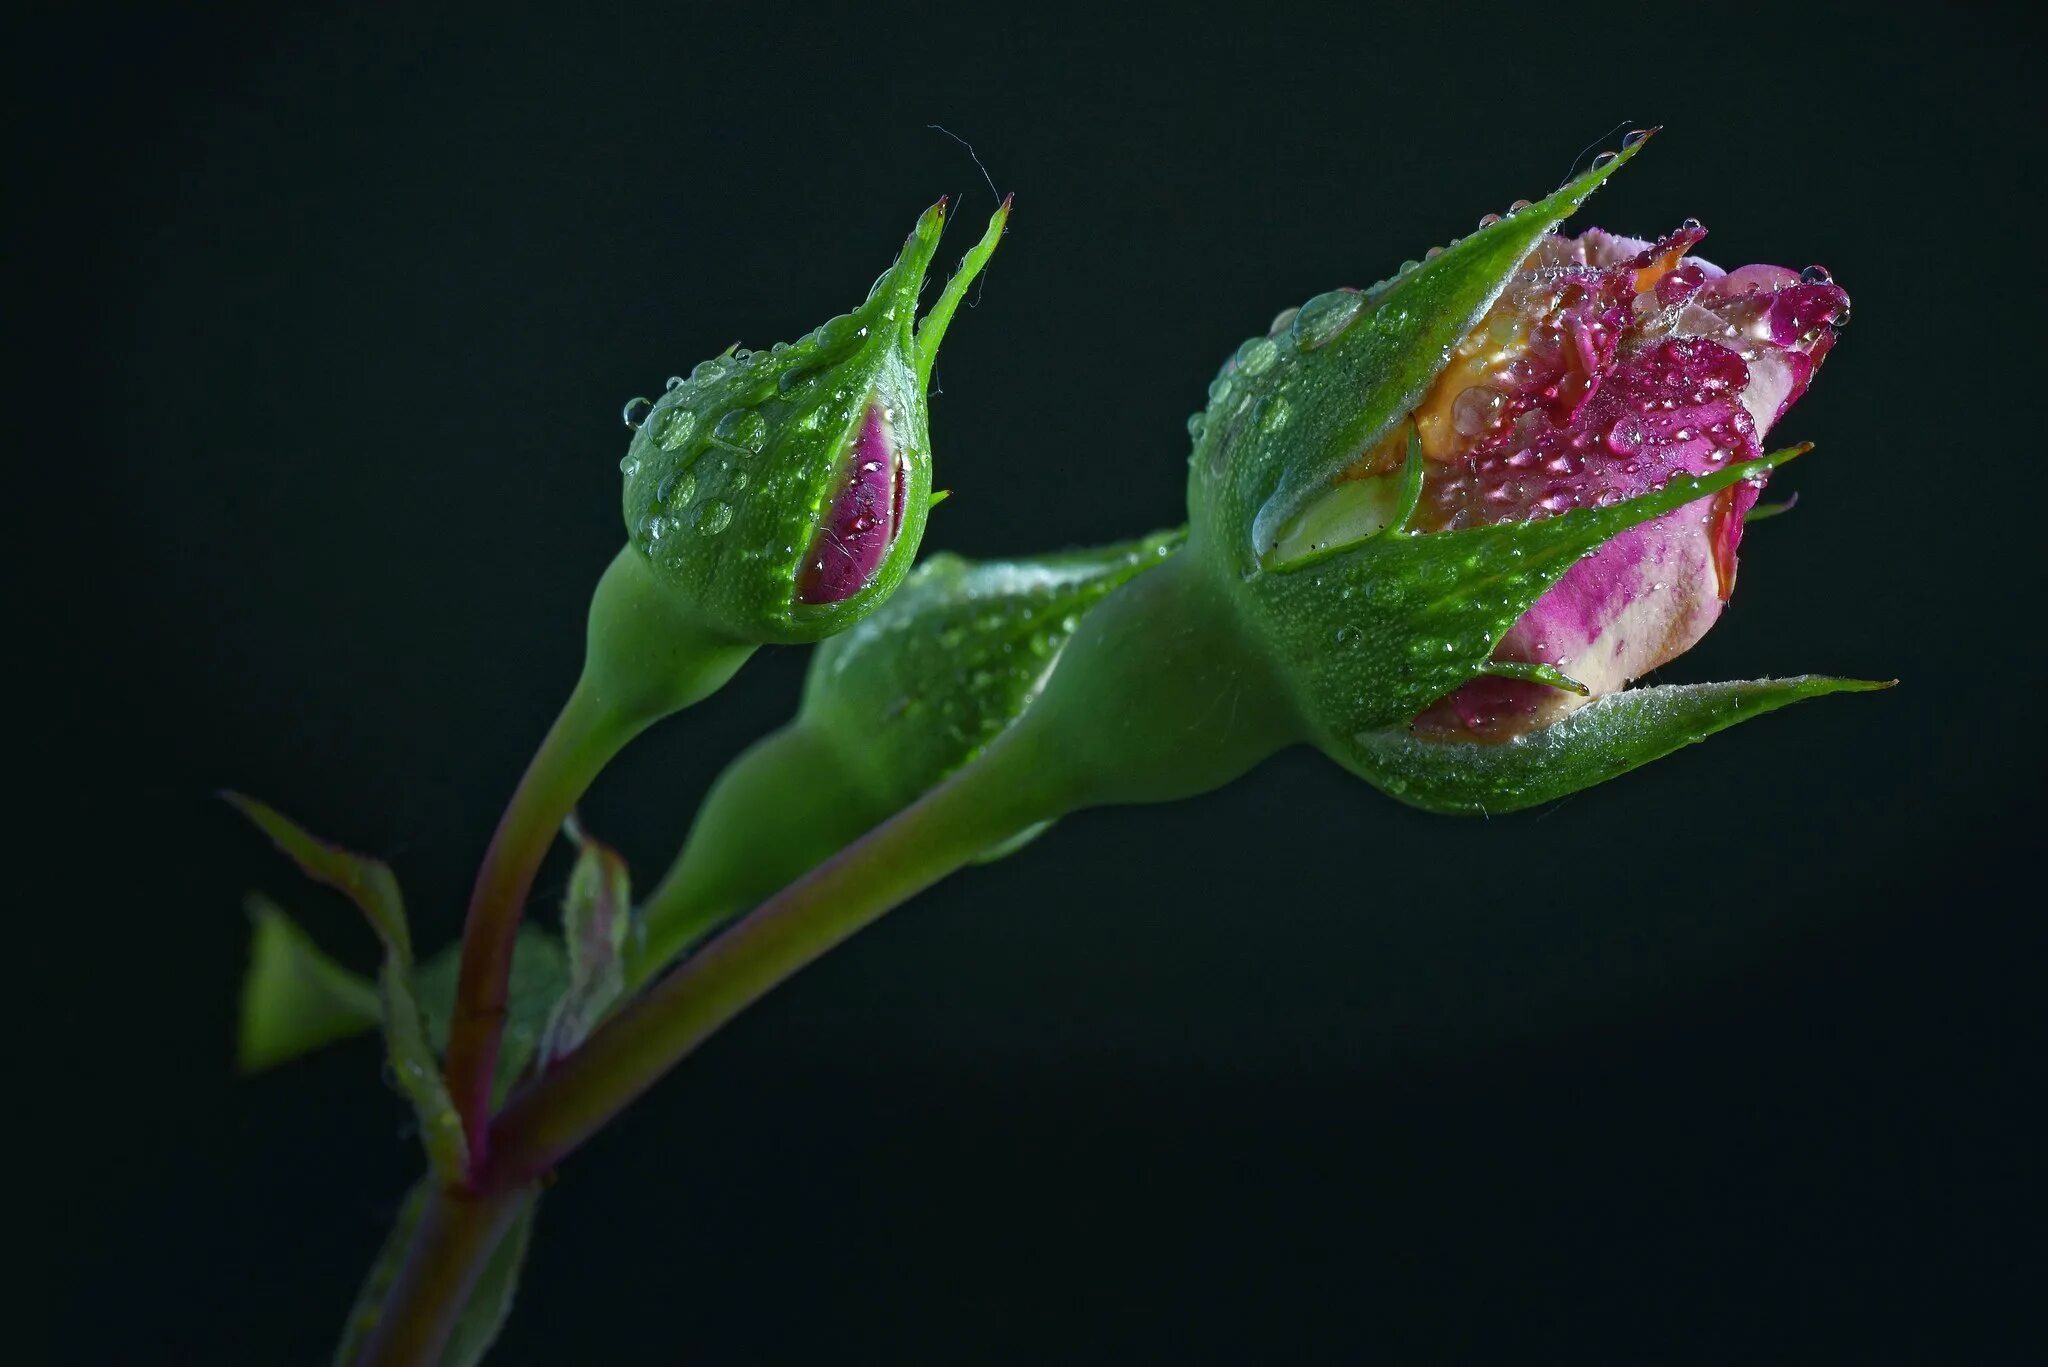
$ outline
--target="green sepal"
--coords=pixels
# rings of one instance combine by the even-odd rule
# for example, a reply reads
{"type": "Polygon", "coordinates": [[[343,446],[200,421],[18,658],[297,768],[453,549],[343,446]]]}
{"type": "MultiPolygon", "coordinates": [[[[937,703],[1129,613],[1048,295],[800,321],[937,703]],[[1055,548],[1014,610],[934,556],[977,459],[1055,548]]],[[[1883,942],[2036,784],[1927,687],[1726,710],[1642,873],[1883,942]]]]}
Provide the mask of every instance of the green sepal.
{"type": "MultiPolygon", "coordinates": [[[[474,1367],[483,1360],[509,1316],[531,1240],[539,1193],[531,1189],[518,1197],[520,1207],[477,1278],[437,1362],[437,1367],[474,1367]]],[[[363,1351],[382,1315],[383,1303],[399,1276],[432,1193],[434,1179],[430,1174],[410,1187],[350,1309],[332,1359],[333,1367],[359,1367],[363,1351]]]]}
{"type": "Polygon", "coordinates": [[[1183,533],[1173,530],[1126,543],[1025,559],[974,562],[946,553],[928,557],[896,596],[868,620],[819,646],[807,675],[800,720],[839,754],[852,780],[875,798],[875,811],[885,816],[913,800],[977,756],[1030,705],[1085,613],[1122,584],[1163,562],[1182,543],[1183,533]]]}
{"type": "Polygon", "coordinates": [[[377,980],[389,1063],[394,1080],[410,1101],[419,1121],[421,1139],[435,1172],[447,1183],[463,1181],[468,1167],[468,1148],[461,1121],[443,1080],[439,1061],[429,1044],[414,984],[411,939],[402,899],[395,877],[385,863],[319,840],[264,803],[231,791],[222,796],[262,831],[310,877],[343,893],[362,910],[383,944],[384,956],[377,980]]]}
{"type": "Polygon", "coordinates": [[[244,902],[253,926],[249,965],[243,983],[237,1045],[237,1066],[245,1073],[264,1071],[329,1044],[374,1030],[382,1019],[381,1001],[374,982],[335,963],[277,904],[254,892],[244,902]]]}
{"type": "Polygon", "coordinates": [[[568,981],[551,1014],[541,1043],[541,1068],[569,1054],[588,1036],[623,991],[622,954],[632,919],[630,876],[624,859],[611,847],[590,837],[573,817],[565,826],[565,834],[579,849],[563,904],[563,942],[567,952],[568,981]]]}
{"type": "Polygon", "coordinates": [[[1245,588],[1256,593],[1256,612],[1243,613],[1244,629],[1274,660],[1305,722],[1323,747],[1342,759],[1350,737],[1405,722],[1430,704],[1486,670],[1495,646],[1520,617],[1579,560],[1628,528],[1684,507],[1744,479],[1753,479],[1811,449],[1801,445],[1699,476],[1677,475],[1659,489],[1604,507],[1574,509],[1552,517],[1434,534],[1376,537],[1299,570],[1259,573],[1245,588]]]}
{"type": "Polygon", "coordinates": [[[1209,406],[1191,424],[1197,441],[1190,462],[1189,505],[1196,548],[1229,574],[1252,575],[1290,519],[1403,420],[1434,382],[1457,343],[1487,311],[1531,249],[1644,145],[1641,140],[1544,199],[1452,243],[1444,252],[1364,291],[1332,291],[1288,313],[1271,334],[1246,341],[1211,384],[1209,406]]]}
{"type": "Polygon", "coordinates": [[[1481,673],[1488,676],[1542,684],[1580,696],[1589,696],[1591,690],[1584,683],[1565,674],[1553,665],[1539,662],[1505,661],[1489,660],[1481,669],[1481,673]]]}
{"type": "MultiPolygon", "coordinates": [[[[964,255],[960,264],[916,330],[917,368],[921,386],[928,386],[938,350],[969,285],[977,278],[998,245],[1006,229],[1014,197],[1006,196],[991,216],[982,238],[964,255]]],[[[945,494],[933,494],[931,502],[935,505],[945,494]]]]}
{"type": "Polygon", "coordinates": [[[1628,689],[1599,698],[1549,726],[1504,743],[1442,742],[1418,738],[1402,726],[1358,735],[1343,758],[1348,767],[1392,797],[1428,811],[1493,816],[1557,799],[1614,777],[1741,722],[1798,701],[1839,692],[1863,692],[1889,688],[1892,683],[1808,675],[1789,678],[1628,689]]]}

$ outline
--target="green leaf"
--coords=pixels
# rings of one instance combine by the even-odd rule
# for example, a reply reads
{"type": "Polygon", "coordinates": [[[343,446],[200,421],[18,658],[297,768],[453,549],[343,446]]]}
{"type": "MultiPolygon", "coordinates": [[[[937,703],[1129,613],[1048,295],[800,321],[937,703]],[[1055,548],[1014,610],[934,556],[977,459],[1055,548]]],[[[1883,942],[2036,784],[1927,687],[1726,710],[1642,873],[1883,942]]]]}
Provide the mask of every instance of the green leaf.
{"type": "Polygon", "coordinates": [[[366,1341],[381,1317],[383,1303],[401,1271],[413,1237],[430,1199],[435,1179],[430,1173],[412,1185],[401,1203],[392,1226],[368,1270],[352,1304],[332,1360],[334,1367],[357,1367],[366,1341]]]}
{"type": "Polygon", "coordinates": [[[1359,735],[1349,751],[1348,766],[1388,794],[1424,810],[1460,814],[1493,815],[1517,810],[1566,796],[1628,771],[1745,720],[1801,700],[1839,692],[1862,692],[1888,688],[1892,683],[1808,675],[1789,678],[1630,689],[1598,699],[1548,727],[1503,744],[1447,743],[1420,739],[1399,727],[1359,735]]]}
{"type": "Polygon", "coordinates": [[[446,1181],[460,1181],[468,1166],[468,1148],[462,1125],[443,1080],[439,1060],[428,1042],[414,988],[411,940],[400,889],[387,864],[319,840],[266,804],[238,793],[223,793],[223,797],[276,843],[308,876],[345,894],[364,912],[386,950],[377,980],[392,1076],[413,1105],[430,1162],[446,1181]]]}
{"type": "Polygon", "coordinates": [[[539,1198],[537,1193],[528,1193],[512,1223],[484,1267],[440,1357],[438,1367],[473,1367],[483,1361],[510,1315],[529,1248],[539,1198]]]}
{"type": "MultiPolygon", "coordinates": [[[[507,1012],[494,1085],[494,1101],[503,1101],[538,1051],[551,1014],[568,983],[569,972],[563,947],[556,936],[529,925],[521,929],[516,940],[507,992],[507,1012]]],[[[417,992],[426,1018],[429,1039],[437,1051],[445,1051],[459,974],[460,942],[446,946],[416,969],[417,992]]]]}
{"type": "Polygon", "coordinates": [[[233,791],[224,791],[220,796],[268,836],[309,878],[345,894],[366,916],[387,948],[410,962],[412,952],[407,919],[397,881],[387,864],[317,839],[264,802],[233,791]]]}
{"type": "Polygon", "coordinates": [[[287,914],[266,898],[252,892],[245,904],[253,926],[249,966],[243,982],[237,1064],[246,1074],[263,1071],[328,1044],[375,1029],[381,1019],[381,1003],[375,984],[331,960],[287,914]]]}
{"type": "MultiPolygon", "coordinates": [[[[438,1367],[472,1367],[483,1360],[508,1318],[529,1248],[539,1195],[529,1191],[520,1200],[520,1208],[475,1283],[438,1362],[438,1367]]],[[[332,1360],[335,1367],[357,1367],[367,1340],[381,1317],[383,1304],[400,1273],[436,1180],[430,1174],[410,1188],[356,1296],[332,1360]]]]}
{"type": "Polygon", "coordinates": [[[568,985],[555,1005],[544,1036],[542,1066],[567,1055],[581,1044],[623,990],[622,952],[631,922],[631,888],[626,862],[614,849],[588,836],[572,816],[564,831],[580,849],[564,901],[564,939],[568,960],[568,985]]]}

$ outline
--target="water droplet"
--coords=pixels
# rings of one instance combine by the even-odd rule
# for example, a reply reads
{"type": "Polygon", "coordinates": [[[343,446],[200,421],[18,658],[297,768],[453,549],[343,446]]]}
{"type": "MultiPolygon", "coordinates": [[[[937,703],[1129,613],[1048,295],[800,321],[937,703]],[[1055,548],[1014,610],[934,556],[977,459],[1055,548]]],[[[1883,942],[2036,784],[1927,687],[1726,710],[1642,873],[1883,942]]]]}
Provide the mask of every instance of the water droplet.
{"type": "Polygon", "coordinates": [[[656,420],[655,440],[662,449],[671,451],[679,448],[690,438],[695,426],[695,415],[687,409],[678,404],[665,408],[656,420]]]}
{"type": "Polygon", "coordinates": [[[1605,169],[1614,163],[1618,159],[1618,154],[1610,150],[1601,152],[1594,157],[1590,165],[1590,170],[1597,171],[1605,169]]]}
{"type": "Polygon", "coordinates": [[[712,439],[721,445],[751,453],[760,450],[766,439],[766,420],[757,412],[750,409],[735,409],[725,414],[713,429],[712,439]]]}
{"type": "Polygon", "coordinates": [[[1531,207],[1533,202],[1525,198],[1513,201],[1506,212],[1510,216],[1514,216],[1531,207]]]}
{"type": "Polygon", "coordinates": [[[644,397],[635,397],[627,401],[622,408],[622,419],[626,427],[636,432],[639,430],[648,412],[652,407],[652,401],[644,397]]]}
{"type": "Polygon", "coordinates": [[[730,505],[720,500],[713,500],[704,505],[698,516],[698,529],[709,536],[720,533],[732,522],[734,513],[730,505]]]}
{"type": "Polygon", "coordinates": [[[1277,337],[1288,329],[1292,324],[1300,311],[1298,307],[1284,309],[1274,317],[1269,327],[1268,336],[1277,337]]]}
{"type": "Polygon", "coordinates": [[[1245,375],[1256,377],[1272,367],[1278,356],[1278,348],[1270,339],[1263,337],[1249,340],[1239,347],[1236,356],[1237,365],[1245,375]]]}
{"type": "Polygon", "coordinates": [[[1814,284],[1833,284],[1833,277],[1826,267],[1816,264],[1804,268],[1800,274],[1801,283],[1814,284]]]}
{"type": "Polygon", "coordinates": [[[798,367],[786,371],[778,378],[777,385],[779,393],[786,397],[805,387],[820,373],[817,369],[798,367]]]}
{"type": "Polygon", "coordinates": [[[1451,414],[1453,426],[1460,434],[1470,437],[1482,435],[1492,428],[1506,400],[1505,394],[1484,385],[1466,387],[1453,401],[1451,414]]]}
{"type": "Polygon", "coordinates": [[[1641,129],[1630,130],[1623,138],[1621,144],[1624,150],[1636,148],[1651,135],[1651,130],[1641,129]]]}
{"type": "Polygon", "coordinates": [[[1433,246],[1425,252],[1424,260],[1433,260],[1444,252],[1445,248],[1441,246],[1433,246]]]}
{"type": "Polygon", "coordinates": [[[656,490],[656,501],[664,505],[687,505],[695,497],[696,481],[694,475],[684,471],[672,471],[658,483],[656,490]]]}
{"type": "Polygon", "coordinates": [[[682,376],[670,376],[665,383],[665,391],[671,391],[686,383],[682,376]]]}
{"type": "Polygon", "coordinates": [[[1190,437],[1199,441],[1204,433],[1206,425],[1205,414],[1199,411],[1190,414],[1187,420],[1187,430],[1190,437]]]}
{"type": "Polygon", "coordinates": [[[1302,305],[1292,327],[1298,345],[1305,350],[1315,350],[1330,343],[1355,321],[1363,309],[1365,297],[1353,291],[1337,290],[1318,295],[1302,305]]]}
{"type": "Polygon", "coordinates": [[[1213,405],[1227,401],[1232,391],[1232,380],[1229,374],[1219,374],[1210,384],[1207,391],[1209,401],[1213,405]]]}
{"type": "Polygon", "coordinates": [[[1489,227],[1502,221],[1502,215],[1495,213],[1489,213],[1482,216],[1478,222],[1478,227],[1482,229],[1489,227]]]}
{"type": "Polygon", "coordinates": [[[641,467],[641,460],[630,453],[620,459],[619,466],[620,471],[629,478],[636,475],[641,467]]]}

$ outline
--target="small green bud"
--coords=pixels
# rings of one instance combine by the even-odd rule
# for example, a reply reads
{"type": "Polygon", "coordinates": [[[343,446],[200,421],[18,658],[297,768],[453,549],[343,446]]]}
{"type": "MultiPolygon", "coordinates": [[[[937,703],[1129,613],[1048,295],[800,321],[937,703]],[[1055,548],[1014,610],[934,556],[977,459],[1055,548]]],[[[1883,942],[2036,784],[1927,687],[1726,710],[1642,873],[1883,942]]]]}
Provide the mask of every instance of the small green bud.
{"type": "Polygon", "coordinates": [[[864,304],[796,340],[756,352],[735,348],[674,379],[658,402],[627,411],[635,433],[623,462],[625,520],[632,547],[644,558],[656,583],[709,631],[746,643],[803,643],[822,639],[860,619],[897,587],[915,557],[932,499],[926,392],[936,351],[959,301],[1000,240],[1010,208],[1006,199],[927,316],[918,319],[919,294],[944,226],[944,200],[923,214],[894,264],[876,281],[864,304]]]}
{"type": "MultiPolygon", "coordinates": [[[[1183,535],[1175,531],[1109,547],[1020,560],[974,562],[946,553],[927,558],[890,600],[857,626],[823,643],[813,656],[798,717],[733,761],[708,794],[679,860],[643,907],[645,943],[629,953],[628,980],[640,982],[704,932],[793,880],[975,759],[1025,712],[1062,661],[1069,641],[1103,597],[1170,560],[1183,535]]],[[[1042,827],[1033,825],[987,854],[1007,854],[1042,827]]]]}

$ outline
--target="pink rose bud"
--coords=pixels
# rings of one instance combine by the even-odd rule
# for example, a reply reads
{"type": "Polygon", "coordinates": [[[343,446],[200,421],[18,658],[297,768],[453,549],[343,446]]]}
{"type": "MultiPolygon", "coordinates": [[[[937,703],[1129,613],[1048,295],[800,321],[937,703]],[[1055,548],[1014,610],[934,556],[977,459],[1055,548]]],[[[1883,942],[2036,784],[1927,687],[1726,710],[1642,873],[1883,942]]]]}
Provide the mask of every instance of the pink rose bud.
{"type": "MultiPolygon", "coordinates": [[[[1413,412],[1425,463],[1424,492],[1409,529],[1428,532],[1542,518],[1579,507],[1603,506],[1657,489],[1679,473],[1704,474],[1760,456],[1762,436],[1804,391],[1849,314],[1849,299],[1824,270],[1750,266],[1728,273],[1688,253],[1706,234],[1691,220],[1654,244],[1591,230],[1576,238],[1547,236],[1523,263],[1491,309],[1454,348],[1446,367],[1413,412]]],[[[1547,666],[1583,688],[1582,693],[1535,680],[1484,676],[1460,686],[1414,719],[1417,732],[1446,739],[1499,741],[1540,728],[1685,652],[1713,625],[1734,586],[1738,542],[1760,484],[1746,481],[1616,536],[1570,570],[1519,619],[1493,653],[1497,664],[1547,666]]],[[[1408,434],[1404,425],[1347,471],[1342,480],[1368,482],[1353,507],[1389,504],[1400,481],[1408,434]]]]}

